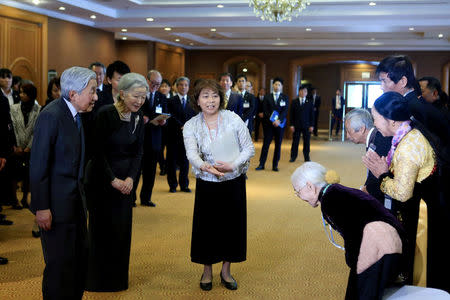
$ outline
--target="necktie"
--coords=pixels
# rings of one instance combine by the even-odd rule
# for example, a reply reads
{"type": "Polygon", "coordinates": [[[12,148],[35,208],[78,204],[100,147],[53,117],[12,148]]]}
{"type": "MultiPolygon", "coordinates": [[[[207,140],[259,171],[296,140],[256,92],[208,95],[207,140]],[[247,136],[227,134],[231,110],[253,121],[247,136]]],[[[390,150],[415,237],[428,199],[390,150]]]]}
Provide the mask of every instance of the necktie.
{"type": "Polygon", "coordinates": [[[227,94],[225,94],[225,100],[224,107],[227,108],[229,98],[227,94]]]}
{"type": "Polygon", "coordinates": [[[75,119],[78,130],[80,131],[81,127],[81,118],[79,113],[78,112],[75,116],[75,119]]]}
{"type": "Polygon", "coordinates": [[[153,97],[154,99],[154,94],[152,93],[151,92],[149,98],[150,106],[152,109],[154,105],[154,101],[153,97]]]}
{"type": "Polygon", "coordinates": [[[181,99],[183,108],[184,110],[186,105],[186,101],[185,97],[182,97],[181,99]]]}

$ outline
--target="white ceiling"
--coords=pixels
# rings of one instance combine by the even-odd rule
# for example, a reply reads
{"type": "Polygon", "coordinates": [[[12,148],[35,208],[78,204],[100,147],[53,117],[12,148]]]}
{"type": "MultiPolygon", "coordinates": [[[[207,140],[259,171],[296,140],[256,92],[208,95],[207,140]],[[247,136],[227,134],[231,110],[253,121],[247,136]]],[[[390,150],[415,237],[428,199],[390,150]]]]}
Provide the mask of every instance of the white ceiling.
{"type": "Polygon", "coordinates": [[[41,0],[37,6],[30,0],[20,0],[16,1],[0,0],[2,4],[101,29],[115,33],[116,39],[141,40],[157,41],[190,49],[232,49],[321,50],[450,50],[450,0],[374,0],[376,6],[369,6],[369,1],[347,0],[334,1],[326,0],[309,0],[310,4],[298,17],[289,22],[276,23],[260,20],[254,13],[247,0],[76,0],[41,0]],[[164,27],[171,27],[172,31],[165,31],[164,27]],[[224,8],[218,8],[217,4],[222,4],[224,8]],[[62,6],[66,7],[64,11],[58,9],[62,6]],[[211,32],[211,28],[215,28],[217,32],[211,32]],[[89,17],[96,14],[95,20],[89,17]],[[151,17],[153,22],[145,21],[151,17]],[[121,32],[122,27],[128,32],[121,32]]]}

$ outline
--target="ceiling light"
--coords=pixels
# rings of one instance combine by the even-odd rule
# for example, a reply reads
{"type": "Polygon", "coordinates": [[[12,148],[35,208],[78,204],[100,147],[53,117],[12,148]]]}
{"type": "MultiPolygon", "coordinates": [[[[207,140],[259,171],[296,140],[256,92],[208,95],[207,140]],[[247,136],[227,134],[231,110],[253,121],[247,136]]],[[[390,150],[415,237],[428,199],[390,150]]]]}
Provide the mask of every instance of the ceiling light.
{"type": "Polygon", "coordinates": [[[192,46],[195,44],[191,42],[191,43],[188,44],[192,46]]]}
{"type": "Polygon", "coordinates": [[[312,29],[310,28],[306,28],[306,31],[312,31],[312,29]]]}
{"type": "Polygon", "coordinates": [[[277,38],[278,42],[280,39],[281,38],[277,38]]]}
{"type": "Polygon", "coordinates": [[[247,72],[248,71],[247,68],[243,68],[242,70],[243,72],[247,72]]]}
{"type": "Polygon", "coordinates": [[[173,29],[169,27],[165,27],[164,30],[166,31],[170,31],[173,29]]]}
{"type": "Polygon", "coordinates": [[[376,6],[376,2],[369,2],[369,6],[376,6]]]}
{"type": "Polygon", "coordinates": [[[64,11],[66,8],[62,6],[58,8],[59,10],[64,11]]]}
{"type": "Polygon", "coordinates": [[[122,40],[127,40],[127,37],[122,37],[122,40]]]}
{"type": "Polygon", "coordinates": [[[443,38],[444,35],[441,33],[438,35],[438,38],[443,38]]]}
{"type": "Polygon", "coordinates": [[[307,2],[308,7],[310,5],[312,4],[309,2],[307,2]]]}
{"type": "Polygon", "coordinates": [[[262,21],[266,20],[272,22],[276,22],[291,21],[293,17],[298,17],[302,10],[306,8],[308,1],[304,0],[291,1],[285,0],[276,1],[272,0],[249,0],[249,6],[252,7],[253,5],[253,10],[257,17],[260,17],[262,21]]]}
{"type": "Polygon", "coordinates": [[[123,32],[127,32],[127,29],[124,28],[120,30],[123,32]]]}
{"type": "Polygon", "coordinates": [[[376,38],[371,38],[371,41],[374,41],[375,39],[376,38]]]}
{"type": "Polygon", "coordinates": [[[155,19],[150,17],[145,19],[147,20],[145,21],[151,22],[155,21],[153,20],[155,19]]]}
{"type": "Polygon", "coordinates": [[[175,39],[176,42],[180,42],[180,39],[176,38],[178,39],[175,39]]]}
{"type": "Polygon", "coordinates": [[[96,19],[96,15],[91,15],[90,18],[92,19],[96,19]]]}
{"type": "Polygon", "coordinates": [[[218,4],[217,7],[219,8],[223,8],[225,6],[221,4],[218,4]]]}
{"type": "Polygon", "coordinates": [[[39,5],[40,4],[40,0],[33,0],[32,3],[36,5],[39,5]]]}
{"type": "Polygon", "coordinates": [[[216,32],[216,28],[211,28],[210,31],[212,32],[216,32]]]}
{"type": "Polygon", "coordinates": [[[411,31],[414,31],[416,29],[413,27],[409,27],[410,32],[411,31]]]}

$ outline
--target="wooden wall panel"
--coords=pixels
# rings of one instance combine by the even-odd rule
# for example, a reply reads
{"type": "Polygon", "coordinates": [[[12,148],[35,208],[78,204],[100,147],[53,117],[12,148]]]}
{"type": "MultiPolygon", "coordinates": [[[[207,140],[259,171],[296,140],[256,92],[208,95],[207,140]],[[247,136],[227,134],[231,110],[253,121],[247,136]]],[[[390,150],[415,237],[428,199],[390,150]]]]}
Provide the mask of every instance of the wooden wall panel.
{"type": "Polygon", "coordinates": [[[117,41],[116,43],[117,47],[118,59],[126,63],[130,68],[132,72],[139,73],[146,77],[148,70],[148,43],[139,41],[117,41]]]}
{"type": "Polygon", "coordinates": [[[167,79],[171,82],[180,76],[185,76],[185,50],[181,48],[167,45],[159,43],[156,43],[155,48],[155,68],[160,71],[163,77],[167,79]]]}

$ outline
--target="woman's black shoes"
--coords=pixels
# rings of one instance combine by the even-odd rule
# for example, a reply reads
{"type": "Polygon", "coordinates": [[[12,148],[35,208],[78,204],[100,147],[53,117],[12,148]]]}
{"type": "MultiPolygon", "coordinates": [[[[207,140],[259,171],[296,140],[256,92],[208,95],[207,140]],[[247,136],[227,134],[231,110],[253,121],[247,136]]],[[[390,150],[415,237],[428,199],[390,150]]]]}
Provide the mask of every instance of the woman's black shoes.
{"type": "MultiPolygon", "coordinates": [[[[212,278],[211,281],[206,283],[204,283],[200,281],[200,288],[205,291],[210,291],[212,288],[212,278]]],[[[203,279],[203,275],[202,274],[201,280],[203,279]]]]}
{"type": "Polygon", "coordinates": [[[32,236],[35,238],[39,238],[40,236],[41,235],[39,229],[38,231],[32,230],[32,236]]]}
{"type": "Polygon", "coordinates": [[[230,290],[237,290],[238,286],[236,281],[231,275],[231,277],[233,281],[229,282],[224,279],[221,272],[220,272],[221,282],[225,287],[226,288],[230,290]]]}

